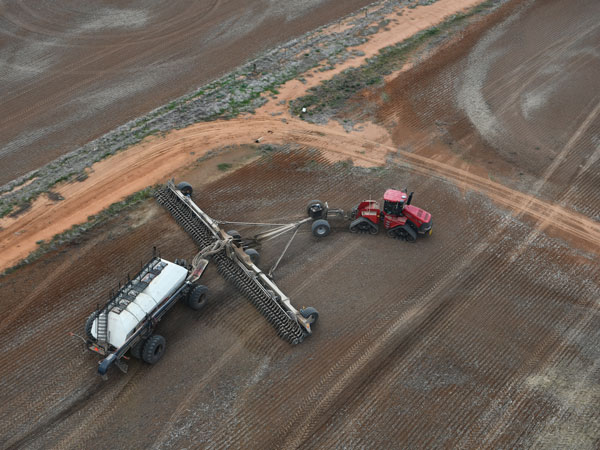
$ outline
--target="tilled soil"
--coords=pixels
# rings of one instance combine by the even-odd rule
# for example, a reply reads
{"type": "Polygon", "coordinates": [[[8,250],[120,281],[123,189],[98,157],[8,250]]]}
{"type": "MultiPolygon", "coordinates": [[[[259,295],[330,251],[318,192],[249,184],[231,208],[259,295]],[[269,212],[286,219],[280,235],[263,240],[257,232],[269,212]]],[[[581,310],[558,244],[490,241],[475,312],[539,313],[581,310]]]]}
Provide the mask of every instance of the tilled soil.
{"type": "MultiPolygon", "coordinates": [[[[332,235],[317,241],[306,229],[298,234],[276,274],[276,281],[296,306],[315,306],[321,314],[313,335],[296,347],[279,340],[264,318],[211,269],[204,278],[212,293],[206,310],[193,312],[178,304],[161,323],[157,331],[166,337],[168,349],[162,361],[151,367],[131,359],[127,375],[113,369],[106,383],[95,375],[97,359],[66,332],[81,332],[87,316],[129,271],[132,275],[156,244],[165,258],[193,257],[194,243],[153,201],[85,236],[82,240],[1,279],[0,368],[2,379],[0,426],[3,447],[135,448],[158,447],[254,448],[532,447],[596,448],[600,445],[599,384],[600,295],[599,246],[571,227],[567,214],[573,210],[594,234],[600,202],[594,188],[599,179],[596,98],[550,90],[545,100],[535,96],[540,77],[569,78],[569,70],[548,73],[535,56],[551,50],[553,39],[568,46],[562,55],[552,52],[556,65],[566,65],[575,54],[579,68],[569,90],[594,93],[597,58],[575,30],[597,11],[595,2],[582,2],[581,8],[570,8],[566,1],[526,2],[476,29],[426,63],[402,74],[370,99],[379,101],[378,117],[401,149],[383,169],[359,169],[343,163],[331,164],[313,146],[273,152],[215,181],[206,182],[201,168],[191,169],[185,177],[197,187],[193,198],[212,217],[227,220],[287,222],[301,216],[309,199],[317,198],[349,210],[360,198],[379,198],[388,186],[416,190],[414,204],[433,213],[434,234],[411,245],[387,237],[349,234],[344,223],[335,223],[332,235]],[[496,136],[470,113],[464,98],[475,101],[480,93],[496,136]],[[537,147],[493,137],[506,135],[541,144],[537,147]],[[511,37],[528,34],[527,45],[516,45],[511,37]],[[487,176],[490,190],[473,188],[487,176]],[[559,115],[580,103],[580,114],[559,115]],[[482,43],[496,49],[479,58],[482,43]],[[551,134],[553,147],[540,139],[551,134]],[[556,100],[561,110],[548,107],[556,100]],[[503,202],[502,193],[515,197],[503,202]]],[[[262,266],[268,270],[285,243],[283,239],[262,248],[262,266]]],[[[588,23],[587,31],[596,37],[600,29],[588,23]]],[[[244,234],[256,231],[233,226],[244,234]]]]}
{"type": "MultiPolygon", "coordinates": [[[[307,228],[298,235],[275,278],[296,306],[315,306],[321,315],[313,336],[294,348],[281,340],[258,312],[211,270],[203,281],[211,288],[210,304],[198,314],[179,305],[161,322],[158,331],[167,338],[168,352],[153,368],[132,359],[127,375],[114,370],[106,383],[94,375],[96,356],[82,351],[79,341],[66,335],[69,330],[81,333],[85,318],[127,272],[132,272],[156,244],[166,258],[194,256],[193,243],[153,200],[134,213],[117,219],[77,246],[52,255],[3,279],[3,297],[13,300],[2,304],[2,369],[5,389],[1,420],[5,446],[45,446],[101,448],[109,441],[120,447],[179,447],[195,444],[209,447],[384,446],[392,440],[420,445],[474,445],[485,437],[491,446],[502,442],[527,444],[552,432],[556,426],[550,419],[571,404],[559,396],[563,385],[578,382],[580,399],[567,423],[597,431],[594,408],[597,383],[585,376],[596,356],[597,320],[598,276],[594,259],[542,233],[531,240],[533,227],[493,207],[482,195],[463,193],[442,180],[423,180],[406,169],[368,171],[329,164],[309,150],[268,156],[206,186],[190,172],[188,179],[197,186],[194,200],[213,216],[225,220],[291,220],[302,215],[307,198],[317,197],[344,208],[398,183],[419,187],[414,201],[434,214],[434,234],[412,245],[386,237],[349,234],[344,223],[335,224],[334,232],[323,241],[313,238],[307,228]],[[456,212],[467,209],[471,213],[456,221],[456,212]]],[[[285,241],[264,247],[262,267],[269,268],[285,241]]]]}
{"type": "Polygon", "coordinates": [[[355,0],[339,2],[329,0],[285,1],[190,2],[177,0],[161,5],[145,0],[137,0],[124,5],[109,1],[95,2],[93,6],[81,1],[37,1],[0,2],[0,73],[2,77],[0,112],[3,118],[0,128],[0,184],[6,183],[57,158],[101,135],[231,70],[268,48],[346,15],[372,2],[368,0],[355,0]]]}

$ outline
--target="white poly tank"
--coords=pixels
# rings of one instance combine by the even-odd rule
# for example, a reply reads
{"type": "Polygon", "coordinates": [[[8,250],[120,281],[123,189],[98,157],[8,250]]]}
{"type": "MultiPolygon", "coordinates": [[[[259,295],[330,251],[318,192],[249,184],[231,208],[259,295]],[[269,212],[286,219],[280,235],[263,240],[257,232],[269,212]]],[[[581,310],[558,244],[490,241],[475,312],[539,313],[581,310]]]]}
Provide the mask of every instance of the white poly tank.
{"type": "MultiPolygon", "coordinates": [[[[186,279],[188,272],[184,267],[165,260],[160,261],[166,264],[158,276],[152,279],[144,290],[136,296],[135,300],[131,302],[124,308],[117,307],[112,309],[109,313],[108,318],[108,342],[113,346],[117,348],[121,347],[127,339],[137,328],[146,315],[151,313],[176,291],[186,279]]],[[[92,335],[97,339],[97,318],[92,325],[92,335]]]]}

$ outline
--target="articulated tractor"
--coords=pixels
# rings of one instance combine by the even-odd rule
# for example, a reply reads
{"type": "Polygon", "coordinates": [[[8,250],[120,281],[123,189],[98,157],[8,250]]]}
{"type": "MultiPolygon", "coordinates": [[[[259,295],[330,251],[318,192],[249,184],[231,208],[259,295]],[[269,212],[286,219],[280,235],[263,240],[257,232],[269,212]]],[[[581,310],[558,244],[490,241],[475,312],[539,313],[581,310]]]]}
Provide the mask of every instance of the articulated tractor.
{"type": "Polygon", "coordinates": [[[313,219],[312,232],[317,237],[323,237],[329,235],[331,227],[328,220],[329,216],[338,216],[351,221],[349,228],[351,232],[377,234],[382,224],[390,237],[415,243],[418,235],[430,235],[432,231],[432,218],[430,213],[411,204],[413,193],[409,195],[402,191],[394,189],[387,189],[383,197],[383,210],[376,200],[366,200],[361,202],[352,209],[348,216],[342,209],[330,209],[327,203],[316,200],[309,202],[307,209],[308,216],[313,219]]]}

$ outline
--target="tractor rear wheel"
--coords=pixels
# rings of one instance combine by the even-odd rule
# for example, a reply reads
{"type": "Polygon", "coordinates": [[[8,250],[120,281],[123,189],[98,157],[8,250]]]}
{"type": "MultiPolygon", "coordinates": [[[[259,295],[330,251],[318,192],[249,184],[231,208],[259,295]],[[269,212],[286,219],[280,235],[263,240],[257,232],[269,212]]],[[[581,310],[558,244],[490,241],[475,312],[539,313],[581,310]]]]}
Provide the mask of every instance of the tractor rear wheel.
{"type": "Polygon", "coordinates": [[[250,258],[253,264],[258,264],[260,260],[260,255],[258,251],[254,249],[250,248],[249,248],[245,250],[245,252],[250,258]]]}
{"type": "Polygon", "coordinates": [[[89,340],[95,341],[96,339],[92,334],[92,330],[94,321],[97,317],[99,313],[98,311],[93,311],[87,319],[85,325],[85,333],[89,340]]]}
{"type": "Polygon", "coordinates": [[[363,217],[354,220],[350,225],[350,231],[354,233],[369,233],[374,235],[378,233],[378,226],[369,220],[363,217]]]}
{"type": "Polygon", "coordinates": [[[197,285],[189,292],[187,299],[187,304],[191,309],[196,311],[202,309],[206,305],[207,301],[207,296],[208,288],[203,285],[197,285]]]}
{"type": "Polygon", "coordinates": [[[319,200],[312,200],[308,203],[307,208],[307,215],[313,219],[318,220],[316,219],[321,219],[323,216],[324,208],[325,210],[323,203],[319,200]]]}
{"type": "Polygon", "coordinates": [[[193,190],[192,185],[184,181],[177,184],[177,189],[181,191],[182,194],[186,196],[191,197],[193,190]]]}
{"type": "Polygon", "coordinates": [[[155,364],[160,360],[164,353],[166,346],[166,342],[165,338],[159,335],[153,335],[148,338],[143,347],[142,356],[143,361],[149,364],[155,364]]]}
{"type": "Polygon", "coordinates": [[[314,236],[319,238],[327,236],[330,232],[331,228],[329,223],[327,220],[323,219],[318,219],[320,220],[315,220],[312,225],[312,232],[314,236]]]}

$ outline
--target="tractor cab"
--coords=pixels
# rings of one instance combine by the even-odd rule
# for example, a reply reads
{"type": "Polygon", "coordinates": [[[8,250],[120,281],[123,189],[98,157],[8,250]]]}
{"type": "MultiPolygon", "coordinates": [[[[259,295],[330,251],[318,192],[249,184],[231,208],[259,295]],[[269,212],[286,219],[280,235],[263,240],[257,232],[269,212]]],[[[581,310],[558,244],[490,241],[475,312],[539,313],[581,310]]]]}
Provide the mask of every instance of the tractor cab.
{"type": "Polygon", "coordinates": [[[383,210],[386,215],[395,216],[401,216],[403,210],[408,198],[407,194],[401,191],[392,189],[388,189],[384,194],[384,199],[383,210]]]}

